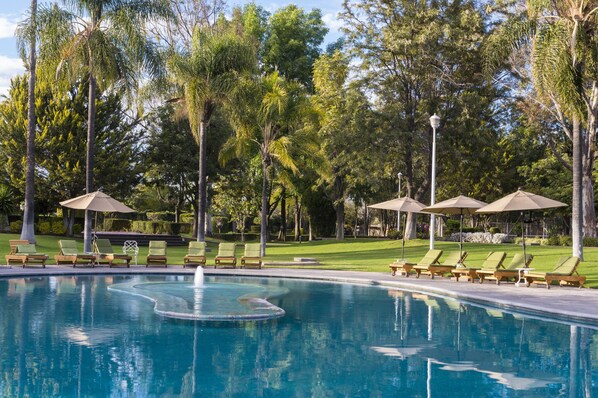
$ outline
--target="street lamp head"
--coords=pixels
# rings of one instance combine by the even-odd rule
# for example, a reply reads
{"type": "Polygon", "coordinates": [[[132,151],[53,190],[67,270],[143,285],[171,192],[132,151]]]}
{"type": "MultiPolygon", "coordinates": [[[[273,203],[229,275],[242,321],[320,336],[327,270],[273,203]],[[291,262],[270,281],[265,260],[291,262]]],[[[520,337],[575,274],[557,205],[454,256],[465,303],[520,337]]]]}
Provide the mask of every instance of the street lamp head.
{"type": "Polygon", "coordinates": [[[398,172],[397,177],[400,179],[402,176],[402,172],[398,172]]]}
{"type": "Polygon", "coordinates": [[[435,114],[434,115],[430,117],[430,125],[435,129],[439,127],[440,125],[440,120],[441,120],[439,116],[435,114]]]}

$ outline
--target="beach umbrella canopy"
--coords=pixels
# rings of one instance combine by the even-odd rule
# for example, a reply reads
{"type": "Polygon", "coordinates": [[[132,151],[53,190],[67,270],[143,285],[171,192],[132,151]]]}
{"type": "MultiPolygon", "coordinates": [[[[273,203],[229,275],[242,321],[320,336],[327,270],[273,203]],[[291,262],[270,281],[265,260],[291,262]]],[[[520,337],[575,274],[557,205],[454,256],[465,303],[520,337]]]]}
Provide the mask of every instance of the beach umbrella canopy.
{"type": "Polygon", "coordinates": [[[97,191],[92,193],[86,194],[75,198],[60,202],[62,206],[74,209],[98,211],[103,212],[111,212],[128,213],[136,211],[117,200],[102,192],[97,191]]]}
{"type": "MultiPolygon", "coordinates": [[[[102,192],[97,191],[92,193],[86,194],[75,198],[60,202],[60,205],[73,209],[88,210],[99,212],[111,212],[128,213],[136,211],[117,200],[102,192]]],[[[84,246],[86,251],[89,251],[91,247],[91,236],[87,235],[87,216],[85,222],[84,246]]]]}
{"type": "Polygon", "coordinates": [[[472,198],[461,195],[438,203],[423,209],[424,212],[443,214],[460,214],[460,226],[459,243],[461,258],[462,256],[462,235],[463,215],[470,215],[475,213],[477,209],[479,209],[487,205],[486,203],[472,198]]]}
{"type": "MultiPolygon", "coordinates": [[[[520,188],[519,190],[485,206],[477,210],[477,213],[492,213],[516,211],[524,212],[525,211],[540,210],[559,207],[567,206],[567,204],[539,195],[523,191],[520,188]]],[[[521,220],[522,234],[522,242],[524,259],[526,255],[525,235],[523,227],[523,219],[521,220]]]]}
{"type": "MultiPolygon", "coordinates": [[[[398,212],[415,213],[421,213],[423,208],[427,206],[414,199],[407,197],[402,198],[398,198],[368,206],[369,208],[389,210],[393,210],[398,212]]],[[[405,226],[403,226],[402,247],[402,255],[401,259],[404,259],[405,233],[405,226]]]]}
{"type": "Polygon", "coordinates": [[[403,212],[419,213],[426,206],[418,201],[408,197],[402,197],[404,198],[399,198],[367,206],[370,208],[391,210],[403,212]]]}

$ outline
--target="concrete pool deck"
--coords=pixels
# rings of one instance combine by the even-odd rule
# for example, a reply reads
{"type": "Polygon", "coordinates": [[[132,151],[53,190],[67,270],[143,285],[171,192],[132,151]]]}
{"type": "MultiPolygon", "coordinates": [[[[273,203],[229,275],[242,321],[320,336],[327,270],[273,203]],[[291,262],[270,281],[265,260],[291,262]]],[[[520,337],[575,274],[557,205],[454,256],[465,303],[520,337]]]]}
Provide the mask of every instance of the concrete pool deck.
{"type": "MultiPolygon", "coordinates": [[[[276,277],[340,282],[403,289],[416,292],[458,299],[472,304],[490,306],[509,311],[520,312],[539,318],[554,318],[561,321],[598,328],[598,289],[553,286],[550,290],[539,286],[526,287],[517,287],[510,283],[503,283],[499,285],[489,282],[482,284],[463,281],[456,282],[447,278],[437,277],[433,280],[426,276],[417,279],[413,276],[407,278],[403,276],[392,276],[388,273],[308,269],[268,268],[258,269],[222,269],[204,268],[205,276],[218,275],[264,277],[276,277]]],[[[17,277],[108,274],[130,274],[135,275],[148,274],[193,275],[195,268],[183,268],[177,265],[166,268],[148,268],[140,265],[129,268],[100,266],[93,268],[75,268],[64,266],[48,265],[45,269],[38,267],[25,268],[17,267],[0,267],[0,277],[17,277]]]]}

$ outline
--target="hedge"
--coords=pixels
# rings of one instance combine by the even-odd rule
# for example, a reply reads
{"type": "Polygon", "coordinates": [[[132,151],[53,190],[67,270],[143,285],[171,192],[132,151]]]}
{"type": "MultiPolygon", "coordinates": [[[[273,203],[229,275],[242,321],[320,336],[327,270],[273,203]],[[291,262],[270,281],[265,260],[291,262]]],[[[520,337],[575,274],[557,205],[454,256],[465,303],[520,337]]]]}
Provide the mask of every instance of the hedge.
{"type": "Polygon", "coordinates": [[[178,223],[163,221],[133,221],[131,224],[131,231],[136,232],[148,234],[168,234],[173,235],[186,234],[190,233],[191,229],[191,224],[187,223],[178,223]]]}
{"type": "Polygon", "coordinates": [[[131,228],[131,220],[126,219],[114,218],[106,218],[104,221],[104,230],[107,231],[129,231],[131,228]]]}

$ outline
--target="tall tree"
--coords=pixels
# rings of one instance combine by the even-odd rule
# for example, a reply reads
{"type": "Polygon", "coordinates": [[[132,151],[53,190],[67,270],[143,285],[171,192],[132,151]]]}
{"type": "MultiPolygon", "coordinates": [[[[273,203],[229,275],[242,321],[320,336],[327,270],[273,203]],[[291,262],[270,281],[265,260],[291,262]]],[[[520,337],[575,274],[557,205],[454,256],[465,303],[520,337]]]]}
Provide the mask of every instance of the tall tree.
{"type": "Polygon", "coordinates": [[[205,28],[195,30],[190,51],[184,51],[173,56],[169,64],[177,83],[183,87],[185,104],[189,117],[190,126],[199,148],[199,159],[198,226],[197,241],[205,241],[207,187],[206,172],[207,160],[206,151],[208,130],[215,110],[218,106],[227,101],[241,74],[255,68],[255,53],[253,47],[236,34],[225,31],[218,31],[214,29],[205,28]]]}
{"type": "MultiPolygon", "coordinates": [[[[40,10],[38,21],[38,30],[41,35],[42,50],[40,54],[40,60],[56,67],[56,74],[65,76],[71,83],[75,79],[88,79],[88,99],[95,99],[98,87],[102,90],[107,88],[132,90],[137,82],[137,73],[142,69],[152,78],[159,76],[162,71],[155,46],[149,41],[146,28],[148,23],[159,17],[167,17],[170,11],[163,0],[70,0],[64,2],[64,9],[54,5],[40,10]]],[[[88,106],[87,129],[85,189],[87,193],[93,192],[94,176],[95,119],[96,114],[95,101],[89,101],[88,106]]],[[[85,211],[84,246],[85,251],[91,251],[91,211],[85,211]]]]}
{"type": "Polygon", "coordinates": [[[236,134],[225,146],[221,154],[221,159],[225,162],[234,157],[259,155],[262,169],[262,195],[260,213],[260,240],[262,257],[266,252],[266,244],[268,237],[268,227],[267,222],[269,205],[268,194],[272,171],[275,162],[290,170],[297,171],[297,166],[291,155],[292,135],[297,129],[302,120],[300,116],[305,104],[305,97],[299,84],[287,81],[276,72],[249,80],[238,90],[235,96],[235,103],[230,107],[231,121],[236,134]]]}
{"type": "Polygon", "coordinates": [[[493,71],[505,61],[509,55],[524,48],[530,48],[532,78],[538,98],[558,121],[564,133],[572,141],[572,161],[571,168],[573,173],[572,224],[573,255],[583,259],[583,235],[596,236],[596,225],[593,180],[598,110],[598,54],[595,50],[598,40],[594,33],[598,27],[598,20],[596,16],[597,2],[581,0],[546,2],[539,0],[527,0],[523,12],[514,14],[499,27],[489,41],[487,53],[488,64],[493,71]]]}
{"type": "Polygon", "coordinates": [[[26,182],[24,204],[23,223],[20,239],[35,242],[34,220],[35,180],[35,158],[34,154],[35,150],[36,121],[35,112],[35,93],[36,71],[36,59],[37,55],[36,42],[37,10],[37,0],[31,0],[31,6],[29,19],[21,27],[17,32],[18,42],[24,59],[26,55],[25,48],[25,43],[29,41],[28,68],[29,73],[28,96],[28,122],[26,166],[26,182]]]}

